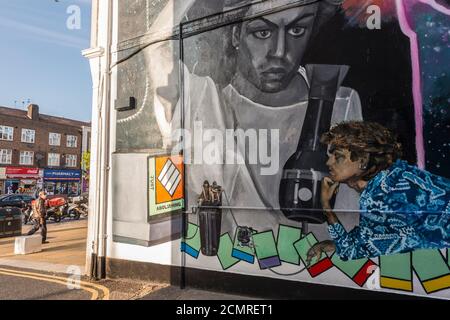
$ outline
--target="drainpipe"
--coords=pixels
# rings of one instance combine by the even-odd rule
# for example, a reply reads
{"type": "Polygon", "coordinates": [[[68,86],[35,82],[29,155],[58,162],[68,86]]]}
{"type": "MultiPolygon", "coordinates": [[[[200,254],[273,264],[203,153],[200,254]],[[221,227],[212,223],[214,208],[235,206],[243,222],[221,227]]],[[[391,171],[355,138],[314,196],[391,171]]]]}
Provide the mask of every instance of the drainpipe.
{"type": "Polygon", "coordinates": [[[104,64],[102,70],[100,89],[99,115],[97,141],[97,161],[96,166],[97,179],[94,192],[96,192],[95,215],[96,221],[93,247],[91,258],[90,278],[98,280],[106,278],[106,256],[107,234],[108,191],[110,164],[110,103],[111,102],[110,95],[111,75],[110,71],[111,61],[112,27],[112,9],[113,1],[107,1],[107,32],[104,64]]]}

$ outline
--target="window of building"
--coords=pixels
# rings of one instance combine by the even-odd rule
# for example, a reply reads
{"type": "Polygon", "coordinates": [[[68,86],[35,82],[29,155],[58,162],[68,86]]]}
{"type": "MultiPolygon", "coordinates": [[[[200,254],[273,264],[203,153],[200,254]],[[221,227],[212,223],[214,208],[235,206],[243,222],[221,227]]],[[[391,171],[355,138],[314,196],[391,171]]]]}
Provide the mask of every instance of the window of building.
{"type": "Polygon", "coordinates": [[[27,129],[22,129],[22,132],[21,141],[25,143],[35,143],[35,130],[27,129]]]}
{"type": "Polygon", "coordinates": [[[0,152],[0,164],[11,164],[12,162],[12,150],[10,149],[1,149],[0,152]]]}
{"type": "Polygon", "coordinates": [[[20,165],[33,165],[34,161],[34,152],[28,151],[21,151],[20,154],[20,165]]]}
{"type": "Polygon", "coordinates": [[[77,156],[75,155],[66,155],[66,167],[76,167],[77,165],[77,156]]]}
{"type": "Polygon", "coordinates": [[[77,146],[77,136],[69,135],[67,137],[67,147],[76,148],[77,146]]]}
{"type": "Polygon", "coordinates": [[[61,134],[55,133],[49,133],[49,145],[54,146],[60,146],[61,142],[61,134]]]}
{"type": "Polygon", "coordinates": [[[60,154],[54,153],[48,153],[48,166],[60,166],[60,154]]]}
{"type": "Polygon", "coordinates": [[[0,126],[0,140],[14,141],[13,140],[13,135],[14,129],[13,127],[5,126],[0,126]]]}

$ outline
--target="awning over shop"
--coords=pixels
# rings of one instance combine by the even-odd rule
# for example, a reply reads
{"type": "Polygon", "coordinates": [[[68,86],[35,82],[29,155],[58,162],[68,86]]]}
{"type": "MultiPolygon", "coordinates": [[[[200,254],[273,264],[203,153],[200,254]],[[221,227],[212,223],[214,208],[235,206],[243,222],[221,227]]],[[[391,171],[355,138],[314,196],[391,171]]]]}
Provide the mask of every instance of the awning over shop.
{"type": "Polygon", "coordinates": [[[38,179],[39,177],[39,169],[37,168],[29,168],[11,167],[7,167],[6,170],[6,177],[9,179],[38,179]]]}
{"type": "Polygon", "coordinates": [[[44,180],[47,181],[79,181],[81,178],[81,170],[63,170],[49,169],[45,169],[44,172],[44,180]]]}

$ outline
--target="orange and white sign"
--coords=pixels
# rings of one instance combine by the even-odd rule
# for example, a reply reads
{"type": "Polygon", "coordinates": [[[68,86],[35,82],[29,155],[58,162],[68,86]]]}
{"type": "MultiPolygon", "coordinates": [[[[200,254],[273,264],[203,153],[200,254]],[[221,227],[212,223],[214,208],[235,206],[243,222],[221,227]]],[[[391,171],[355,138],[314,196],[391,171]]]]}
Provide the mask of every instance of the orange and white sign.
{"type": "Polygon", "coordinates": [[[161,157],[149,158],[149,213],[150,217],[161,214],[171,212],[182,210],[184,205],[183,189],[184,187],[184,177],[182,157],[180,156],[165,156],[161,157]]]}

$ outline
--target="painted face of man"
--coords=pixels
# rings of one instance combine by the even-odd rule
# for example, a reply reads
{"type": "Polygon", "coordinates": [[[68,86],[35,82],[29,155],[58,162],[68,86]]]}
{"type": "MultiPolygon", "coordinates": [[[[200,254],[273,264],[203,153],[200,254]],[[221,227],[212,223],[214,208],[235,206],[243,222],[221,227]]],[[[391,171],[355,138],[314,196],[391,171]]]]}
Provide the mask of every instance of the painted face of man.
{"type": "Polygon", "coordinates": [[[326,164],[329,168],[330,172],[330,177],[333,181],[341,183],[345,183],[352,187],[356,187],[356,183],[364,172],[361,168],[362,164],[361,160],[352,161],[351,156],[351,152],[347,149],[336,149],[331,147],[328,153],[329,158],[326,164]]]}
{"type": "Polygon", "coordinates": [[[284,11],[257,18],[243,23],[239,34],[237,68],[244,78],[260,90],[264,92],[273,93],[285,90],[297,72],[305,52],[313,31],[314,22],[318,11],[318,3],[312,4],[288,9],[284,11]]]}

